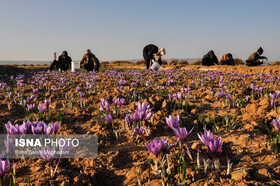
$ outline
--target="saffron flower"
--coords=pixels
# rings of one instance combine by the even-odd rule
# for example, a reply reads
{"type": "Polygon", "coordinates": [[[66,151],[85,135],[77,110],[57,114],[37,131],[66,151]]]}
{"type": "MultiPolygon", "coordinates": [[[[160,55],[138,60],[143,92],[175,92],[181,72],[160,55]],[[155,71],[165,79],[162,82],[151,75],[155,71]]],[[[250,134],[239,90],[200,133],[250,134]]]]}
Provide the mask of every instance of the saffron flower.
{"type": "Polygon", "coordinates": [[[177,137],[177,138],[181,139],[184,143],[186,147],[187,153],[191,160],[192,160],[192,156],[189,150],[186,140],[187,136],[191,133],[194,128],[194,126],[189,132],[185,129],[187,128],[183,128],[177,127],[179,128],[174,128],[173,130],[175,134],[177,137]]]}
{"type": "Polygon", "coordinates": [[[85,93],[83,92],[79,92],[79,95],[82,99],[85,95],[85,93]]]}
{"type": "Polygon", "coordinates": [[[7,157],[5,161],[4,162],[1,158],[0,161],[0,173],[1,183],[2,185],[2,180],[5,175],[9,173],[10,167],[10,163],[8,158],[7,157]]]}
{"type": "Polygon", "coordinates": [[[179,121],[179,117],[177,114],[176,118],[173,118],[170,114],[170,116],[165,118],[166,120],[167,125],[172,129],[177,128],[178,128],[179,121]]]}
{"type": "Polygon", "coordinates": [[[130,126],[134,120],[134,115],[132,114],[128,114],[127,116],[126,114],[125,120],[126,124],[129,130],[130,126]]]}
{"type": "Polygon", "coordinates": [[[271,98],[271,109],[273,109],[275,104],[275,100],[278,98],[278,94],[272,93],[274,94],[269,94],[269,95],[271,98]]]}
{"type": "Polygon", "coordinates": [[[100,110],[103,111],[101,110],[105,110],[109,109],[109,104],[107,100],[105,99],[101,99],[100,106],[100,110]]]}
{"type": "Polygon", "coordinates": [[[44,127],[39,124],[35,125],[37,126],[33,126],[32,124],[31,129],[33,134],[36,135],[41,133],[43,129],[43,128],[44,127]]]}
{"type": "Polygon", "coordinates": [[[44,102],[46,108],[48,108],[50,103],[51,103],[51,100],[49,100],[45,99],[44,102]]]}
{"type": "Polygon", "coordinates": [[[280,118],[278,119],[273,119],[272,123],[277,130],[280,131],[280,118]]]}
{"type": "Polygon", "coordinates": [[[232,97],[232,96],[233,95],[229,94],[225,97],[230,101],[231,101],[232,97]]]}
{"type": "Polygon", "coordinates": [[[162,139],[155,139],[149,143],[145,143],[146,148],[158,158],[160,153],[162,152],[164,154],[162,155],[169,154],[170,150],[173,148],[173,144],[168,144],[168,139],[164,138],[162,139]]]}
{"type": "Polygon", "coordinates": [[[205,129],[204,134],[199,135],[198,133],[198,136],[203,143],[207,146],[212,153],[212,157],[213,167],[216,167],[214,166],[215,158],[215,154],[217,151],[221,151],[223,143],[221,137],[217,138],[214,138],[214,134],[211,132],[206,130],[205,129]]]}
{"type": "Polygon", "coordinates": [[[105,120],[106,120],[108,124],[112,124],[112,118],[111,114],[107,114],[106,116],[105,114],[105,120]]]}
{"type": "Polygon", "coordinates": [[[34,109],[35,107],[35,103],[31,104],[27,104],[27,109],[30,111],[34,109]]]}
{"type": "Polygon", "coordinates": [[[40,106],[38,106],[38,110],[43,113],[47,112],[46,111],[46,107],[42,105],[40,106]]]}
{"type": "Polygon", "coordinates": [[[133,132],[135,136],[136,135],[142,136],[144,131],[143,127],[139,127],[141,128],[135,128],[133,132]]]}
{"type": "Polygon", "coordinates": [[[45,150],[40,150],[39,152],[42,158],[50,162],[54,160],[55,154],[56,150],[55,152],[55,147],[52,147],[52,148],[48,146],[47,147],[46,145],[45,150]]]}

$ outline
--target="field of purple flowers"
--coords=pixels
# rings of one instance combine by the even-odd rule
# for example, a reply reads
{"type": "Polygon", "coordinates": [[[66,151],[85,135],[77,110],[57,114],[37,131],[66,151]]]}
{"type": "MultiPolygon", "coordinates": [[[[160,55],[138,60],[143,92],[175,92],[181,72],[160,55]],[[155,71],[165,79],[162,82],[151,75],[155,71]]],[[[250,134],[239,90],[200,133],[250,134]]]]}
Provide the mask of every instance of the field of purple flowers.
{"type": "Polygon", "coordinates": [[[279,158],[280,136],[280,92],[279,87],[280,77],[274,67],[262,67],[244,70],[239,67],[235,67],[235,72],[228,67],[224,67],[207,70],[198,68],[187,67],[183,69],[169,69],[156,72],[141,70],[103,70],[98,73],[29,71],[25,73],[10,75],[0,75],[0,118],[2,134],[98,134],[98,157],[93,159],[64,159],[47,156],[42,152],[41,158],[23,159],[8,159],[7,154],[13,147],[8,138],[5,142],[7,150],[0,155],[0,175],[3,185],[138,185],[198,185],[206,183],[215,185],[230,184],[279,184],[280,173],[279,158]]]}

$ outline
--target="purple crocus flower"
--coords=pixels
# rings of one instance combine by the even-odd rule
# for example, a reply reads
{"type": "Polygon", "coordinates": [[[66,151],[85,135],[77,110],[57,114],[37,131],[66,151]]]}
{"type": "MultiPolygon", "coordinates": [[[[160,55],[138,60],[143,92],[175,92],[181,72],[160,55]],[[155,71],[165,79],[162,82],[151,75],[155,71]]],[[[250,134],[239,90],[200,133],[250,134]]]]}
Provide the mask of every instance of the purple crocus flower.
{"type": "Polygon", "coordinates": [[[177,99],[180,100],[182,99],[183,95],[182,93],[177,93],[177,99]]]}
{"type": "Polygon", "coordinates": [[[135,136],[136,135],[142,136],[144,131],[143,127],[139,127],[141,128],[135,128],[133,132],[135,136]]]}
{"type": "Polygon", "coordinates": [[[44,102],[46,108],[48,108],[50,103],[51,103],[51,100],[49,100],[45,99],[44,102]]]}
{"type": "Polygon", "coordinates": [[[214,134],[209,130],[210,131],[205,130],[204,133],[205,134],[199,135],[198,133],[198,136],[203,143],[210,149],[213,154],[218,151],[221,150],[222,146],[223,142],[222,144],[221,137],[217,138],[214,138],[214,134]]]}
{"type": "Polygon", "coordinates": [[[273,109],[275,104],[275,101],[278,97],[278,95],[274,93],[272,95],[270,92],[269,96],[270,96],[272,100],[271,101],[271,109],[273,109]]]}
{"type": "Polygon", "coordinates": [[[157,157],[159,157],[160,152],[164,153],[162,154],[164,155],[169,153],[173,146],[173,144],[168,144],[168,139],[164,138],[162,139],[155,139],[149,143],[145,143],[146,148],[157,157]]]}
{"type": "Polygon", "coordinates": [[[132,123],[134,119],[134,115],[132,114],[128,114],[127,116],[126,114],[125,121],[126,123],[129,130],[131,123],[132,125],[132,123]]]}
{"type": "Polygon", "coordinates": [[[250,97],[248,94],[245,99],[247,103],[248,101],[249,103],[250,97]]]}
{"type": "Polygon", "coordinates": [[[77,92],[78,91],[82,88],[78,86],[76,88],[77,92]]]}
{"type": "Polygon", "coordinates": [[[36,89],[33,89],[33,93],[36,94],[38,91],[37,87],[36,89]]]}
{"type": "Polygon", "coordinates": [[[186,147],[187,153],[191,160],[192,160],[192,156],[189,150],[186,140],[187,136],[191,133],[194,128],[194,126],[189,132],[185,129],[187,128],[183,128],[177,127],[179,128],[174,128],[173,130],[175,134],[177,137],[178,138],[179,138],[184,142],[186,147]]]}
{"type": "Polygon", "coordinates": [[[43,126],[42,126],[39,124],[36,125],[38,126],[31,126],[32,133],[35,135],[40,134],[42,131],[43,130],[43,126]]]}
{"type": "Polygon", "coordinates": [[[214,138],[214,134],[211,132],[206,130],[205,129],[204,134],[199,135],[198,133],[198,136],[203,143],[209,148],[212,153],[212,158],[213,166],[214,168],[215,154],[217,151],[221,151],[223,143],[221,139],[221,137],[217,138],[214,138]]]}
{"type": "Polygon", "coordinates": [[[22,134],[20,128],[18,124],[14,125],[12,125],[12,124],[10,121],[6,124],[5,125],[6,129],[8,134],[14,135],[15,134],[22,134]]]}
{"type": "Polygon", "coordinates": [[[105,99],[101,99],[100,106],[100,110],[103,111],[101,110],[105,110],[109,109],[109,104],[107,100],[105,99]]]}
{"type": "Polygon", "coordinates": [[[278,119],[273,119],[272,124],[273,122],[274,127],[279,131],[280,131],[280,118],[278,119]]]}
{"type": "Polygon", "coordinates": [[[107,114],[106,116],[105,114],[105,120],[106,120],[108,124],[112,124],[112,118],[111,114],[107,114]]]}
{"type": "Polygon", "coordinates": [[[1,158],[0,161],[0,175],[1,181],[5,175],[9,173],[10,167],[10,163],[8,158],[7,157],[5,161],[4,162],[1,158]]]}
{"type": "Polygon", "coordinates": [[[217,96],[219,97],[223,97],[224,95],[224,93],[222,92],[217,92],[217,96]]]}
{"type": "Polygon", "coordinates": [[[191,88],[189,87],[187,88],[182,88],[183,93],[185,93],[190,94],[191,90],[191,88]]]}
{"type": "Polygon", "coordinates": [[[45,150],[41,150],[39,151],[42,158],[50,162],[54,160],[55,154],[56,150],[55,152],[55,147],[52,147],[52,148],[48,146],[47,147],[46,145],[45,150]]]}
{"type": "Polygon", "coordinates": [[[171,129],[178,128],[179,120],[179,115],[177,115],[174,119],[170,114],[169,119],[168,117],[164,118],[166,119],[167,126],[168,125],[171,129]]]}
{"type": "Polygon", "coordinates": [[[179,128],[174,128],[173,130],[176,136],[181,139],[181,140],[185,142],[186,141],[186,137],[191,133],[194,128],[194,126],[189,132],[185,129],[187,128],[183,128],[177,127],[179,128]]]}
{"type": "Polygon", "coordinates": [[[163,155],[168,154],[169,154],[170,150],[173,148],[173,144],[168,144],[168,139],[166,138],[165,138],[158,140],[159,139],[155,139],[156,141],[156,143],[153,143],[158,146],[159,146],[161,151],[163,154],[163,155]]]}
{"type": "Polygon", "coordinates": [[[42,112],[43,113],[47,112],[46,111],[46,107],[43,105],[39,106],[38,105],[38,110],[42,112]]]}
{"type": "Polygon", "coordinates": [[[30,111],[34,109],[35,107],[35,103],[31,104],[27,104],[27,109],[30,111]]]}
{"type": "Polygon", "coordinates": [[[233,95],[229,94],[225,97],[230,101],[231,101],[232,97],[232,96],[233,95]]]}
{"type": "Polygon", "coordinates": [[[171,100],[172,102],[173,96],[172,94],[168,94],[170,102],[171,100]]]}
{"type": "Polygon", "coordinates": [[[30,95],[31,101],[35,99],[36,98],[35,95],[31,95],[31,97],[30,95]]]}
{"type": "Polygon", "coordinates": [[[211,141],[215,140],[214,139],[214,134],[209,130],[210,131],[204,130],[204,134],[200,135],[201,134],[197,134],[200,140],[208,147],[209,147],[210,140],[211,141]]]}
{"type": "Polygon", "coordinates": [[[157,142],[153,142],[156,140],[152,141],[151,141],[149,145],[149,143],[145,143],[146,148],[157,157],[158,157],[161,151],[160,146],[154,144],[157,142]]]}
{"type": "Polygon", "coordinates": [[[216,152],[221,150],[222,148],[223,143],[221,137],[217,137],[219,138],[214,138],[214,140],[209,142],[209,148],[210,150],[213,154],[216,153],[216,152]]]}
{"type": "Polygon", "coordinates": [[[61,125],[61,122],[53,123],[52,121],[49,125],[53,127],[54,127],[54,133],[56,134],[59,129],[61,125]]]}
{"type": "Polygon", "coordinates": [[[48,124],[48,125],[44,123],[44,133],[48,135],[53,133],[55,130],[55,126],[54,126],[50,124],[48,124]]]}
{"type": "Polygon", "coordinates": [[[83,92],[79,92],[79,95],[82,99],[85,95],[85,93],[83,92]]]}
{"type": "Polygon", "coordinates": [[[12,100],[13,98],[13,94],[9,93],[8,96],[9,100],[12,100]]]}

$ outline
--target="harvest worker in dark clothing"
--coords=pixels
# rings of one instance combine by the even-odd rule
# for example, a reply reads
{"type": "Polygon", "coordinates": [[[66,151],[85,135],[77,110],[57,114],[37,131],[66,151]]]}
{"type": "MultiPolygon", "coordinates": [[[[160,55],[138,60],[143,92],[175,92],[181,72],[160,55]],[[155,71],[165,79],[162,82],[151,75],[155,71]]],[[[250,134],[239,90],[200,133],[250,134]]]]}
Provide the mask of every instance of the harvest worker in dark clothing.
{"type": "Polygon", "coordinates": [[[67,51],[63,51],[62,53],[63,54],[59,56],[58,60],[55,59],[51,65],[50,70],[51,72],[54,68],[55,67],[57,68],[57,70],[66,71],[71,68],[71,64],[72,60],[70,56],[69,58],[67,51]]]}
{"type": "Polygon", "coordinates": [[[85,53],[80,62],[84,69],[88,70],[86,71],[91,71],[96,70],[94,71],[99,71],[99,61],[97,57],[93,54],[91,52],[88,48],[85,52],[85,53]]]}
{"type": "Polygon", "coordinates": [[[234,66],[235,64],[234,60],[231,53],[226,53],[228,54],[223,55],[218,59],[219,63],[219,65],[230,65],[234,66]]]}
{"type": "Polygon", "coordinates": [[[263,64],[263,63],[262,59],[266,59],[267,60],[268,58],[264,56],[261,56],[263,52],[263,50],[261,46],[257,51],[250,55],[249,57],[246,61],[246,65],[249,66],[258,66],[262,64],[263,64]]]}
{"type": "Polygon", "coordinates": [[[164,48],[159,48],[156,46],[152,44],[148,44],[150,45],[145,46],[143,50],[143,55],[144,59],[146,62],[146,68],[149,69],[151,63],[154,63],[157,57],[157,61],[159,65],[162,65],[161,56],[165,55],[166,53],[164,48]]]}
{"type": "Polygon", "coordinates": [[[217,55],[215,55],[213,50],[211,50],[205,55],[204,55],[201,62],[203,66],[209,66],[216,65],[218,64],[218,60],[216,56],[217,55]]]}

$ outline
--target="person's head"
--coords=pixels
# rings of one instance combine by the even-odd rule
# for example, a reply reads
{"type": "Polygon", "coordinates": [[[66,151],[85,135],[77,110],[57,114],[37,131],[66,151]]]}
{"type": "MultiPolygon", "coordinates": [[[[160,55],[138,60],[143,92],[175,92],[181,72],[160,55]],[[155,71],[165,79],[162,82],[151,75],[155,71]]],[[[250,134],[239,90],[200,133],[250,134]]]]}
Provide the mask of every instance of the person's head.
{"type": "Polygon", "coordinates": [[[257,51],[257,52],[260,56],[263,52],[263,50],[261,46],[257,51]]]}
{"type": "Polygon", "coordinates": [[[85,54],[86,55],[90,55],[91,53],[90,49],[86,49],[85,54]]]}
{"type": "Polygon", "coordinates": [[[211,50],[208,52],[208,56],[211,58],[215,57],[213,56],[215,55],[213,50],[211,50]]]}
{"type": "Polygon", "coordinates": [[[232,54],[231,53],[227,53],[226,56],[226,60],[228,60],[232,59],[232,54]]]}
{"type": "Polygon", "coordinates": [[[158,54],[161,56],[166,55],[166,52],[164,48],[159,48],[158,50],[158,54]]]}
{"type": "Polygon", "coordinates": [[[69,55],[68,54],[67,51],[63,51],[62,53],[62,57],[65,58],[69,55]]]}

